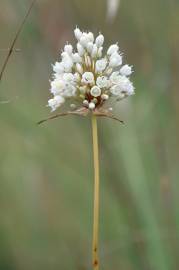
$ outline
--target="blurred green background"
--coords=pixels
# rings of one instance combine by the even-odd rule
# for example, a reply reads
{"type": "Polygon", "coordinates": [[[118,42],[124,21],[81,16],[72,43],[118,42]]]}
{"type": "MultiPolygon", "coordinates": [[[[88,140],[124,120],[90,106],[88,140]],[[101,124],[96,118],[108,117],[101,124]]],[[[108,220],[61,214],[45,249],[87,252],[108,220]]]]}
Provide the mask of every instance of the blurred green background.
{"type": "MultiPolygon", "coordinates": [[[[105,36],[106,46],[117,41],[125,55],[125,62],[134,65],[135,72],[132,77],[136,88],[136,95],[116,105],[115,113],[126,122],[125,127],[109,119],[99,119],[101,181],[100,246],[101,270],[179,270],[179,138],[179,44],[179,0],[173,0],[120,0],[41,0],[37,1],[15,46],[22,50],[12,55],[0,86],[0,270],[58,270],[86,270],[91,269],[91,254],[93,190],[93,172],[90,118],[68,117],[49,122],[39,127],[36,122],[50,114],[46,104],[49,97],[49,82],[52,72],[51,63],[55,62],[66,40],[74,44],[73,29],[77,25],[84,30],[90,30],[97,34],[100,30],[105,36]]],[[[2,50],[8,48],[30,3],[28,0],[0,0],[0,65],[2,65],[7,52],[2,50]]]]}

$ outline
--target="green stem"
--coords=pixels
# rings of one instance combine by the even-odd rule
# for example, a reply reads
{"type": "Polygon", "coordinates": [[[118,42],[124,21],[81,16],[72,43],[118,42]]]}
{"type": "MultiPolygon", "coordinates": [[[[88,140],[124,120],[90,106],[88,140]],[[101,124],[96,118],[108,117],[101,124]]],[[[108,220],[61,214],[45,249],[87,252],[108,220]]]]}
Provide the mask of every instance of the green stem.
{"type": "Polygon", "coordinates": [[[95,270],[99,270],[99,261],[98,252],[99,226],[99,161],[98,144],[98,140],[97,121],[96,117],[93,113],[92,118],[92,130],[93,144],[93,148],[94,168],[94,210],[93,229],[93,244],[92,248],[93,260],[93,269],[95,270]]]}

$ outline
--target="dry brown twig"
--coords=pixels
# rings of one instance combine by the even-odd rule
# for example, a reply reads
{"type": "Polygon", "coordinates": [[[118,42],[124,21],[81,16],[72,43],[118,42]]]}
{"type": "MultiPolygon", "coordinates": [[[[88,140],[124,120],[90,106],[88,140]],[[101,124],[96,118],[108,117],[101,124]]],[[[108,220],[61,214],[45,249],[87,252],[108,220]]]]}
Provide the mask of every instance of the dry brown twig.
{"type": "Polygon", "coordinates": [[[10,47],[7,51],[8,51],[8,53],[6,57],[0,73],[0,81],[1,81],[7,65],[9,60],[11,56],[14,51],[19,51],[19,49],[14,49],[15,44],[20,34],[27,19],[36,1],[37,0],[33,0],[30,5],[30,7],[29,7],[25,16],[21,24],[20,25],[10,47]]]}

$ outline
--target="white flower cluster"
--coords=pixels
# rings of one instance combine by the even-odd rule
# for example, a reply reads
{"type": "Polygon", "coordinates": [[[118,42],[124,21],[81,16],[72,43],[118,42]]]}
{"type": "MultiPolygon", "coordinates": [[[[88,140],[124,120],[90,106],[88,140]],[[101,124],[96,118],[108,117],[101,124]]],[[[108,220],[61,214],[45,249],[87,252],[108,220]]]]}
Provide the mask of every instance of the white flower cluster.
{"type": "Polygon", "coordinates": [[[113,97],[119,100],[131,95],[134,94],[134,88],[132,83],[129,78],[132,72],[131,66],[127,65],[122,65],[122,57],[117,44],[114,44],[109,47],[105,55],[103,55],[103,50],[104,36],[100,33],[95,40],[93,33],[89,32],[81,32],[79,28],[77,28],[73,31],[77,40],[77,51],[74,50],[71,44],[65,45],[64,50],[61,54],[61,62],[56,62],[53,68],[54,73],[53,80],[51,83],[51,87],[50,91],[53,95],[53,98],[48,101],[48,106],[54,111],[69,99],[71,103],[71,108],[85,107],[92,110],[99,108],[108,100],[113,97]]]}

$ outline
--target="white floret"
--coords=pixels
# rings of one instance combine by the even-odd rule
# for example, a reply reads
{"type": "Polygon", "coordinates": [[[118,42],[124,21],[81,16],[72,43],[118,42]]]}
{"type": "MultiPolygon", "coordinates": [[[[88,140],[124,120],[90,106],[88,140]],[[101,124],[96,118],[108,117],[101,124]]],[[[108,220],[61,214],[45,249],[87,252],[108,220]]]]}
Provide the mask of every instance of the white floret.
{"type": "Polygon", "coordinates": [[[77,50],[79,55],[82,56],[84,55],[85,51],[84,47],[79,43],[77,43],[77,50]]]}
{"type": "Polygon", "coordinates": [[[104,58],[101,59],[96,61],[96,63],[95,68],[96,72],[100,72],[104,71],[107,65],[107,60],[104,58]]]}
{"type": "Polygon", "coordinates": [[[54,93],[52,94],[57,95],[61,93],[65,86],[65,84],[63,80],[59,79],[55,79],[55,80],[51,82],[51,90],[50,88],[51,93],[54,93]]]}
{"type": "Polygon", "coordinates": [[[113,68],[120,66],[122,63],[122,56],[116,52],[114,52],[110,57],[109,66],[113,68]]]}
{"type": "Polygon", "coordinates": [[[78,27],[76,27],[76,29],[74,31],[75,36],[77,40],[81,40],[80,39],[82,35],[82,33],[78,27]]]}
{"type": "Polygon", "coordinates": [[[63,78],[66,82],[74,82],[75,79],[74,74],[70,73],[64,73],[63,78]]]}
{"type": "Polygon", "coordinates": [[[109,86],[109,81],[107,77],[105,76],[99,76],[96,81],[97,86],[101,88],[104,88],[109,86]]]}
{"type": "Polygon", "coordinates": [[[73,85],[73,84],[66,82],[66,84],[65,88],[63,92],[63,96],[66,97],[71,97],[75,96],[77,90],[76,86],[73,85]]]}
{"type": "Polygon", "coordinates": [[[126,94],[129,96],[134,94],[135,93],[134,90],[135,90],[132,82],[129,81],[127,85],[126,86],[126,94]]]}
{"type": "Polygon", "coordinates": [[[91,95],[94,97],[99,97],[101,94],[101,89],[97,86],[93,86],[90,91],[91,95]]]}
{"type": "Polygon", "coordinates": [[[71,44],[67,44],[66,46],[65,44],[64,51],[70,55],[72,54],[73,50],[73,48],[71,44]]]}
{"type": "Polygon", "coordinates": [[[82,58],[78,53],[74,53],[72,56],[73,62],[76,63],[81,63],[82,62],[82,58]]]}
{"type": "Polygon", "coordinates": [[[120,70],[120,74],[126,76],[130,76],[132,73],[132,67],[126,64],[127,65],[122,66],[120,70]]]}
{"type": "Polygon", "coordinates": [[[80,39],[80,44],[85,48],[86,48],[89,41],[88,37],[87,36],[83,34],[80,39]]]}
{"type": "Polygon", "coordinates": [[[118,52],[119,48],[120,47],[116,44],[112,44],[108,49],[107,51],[107,55],[111,55],[116,52],[118,52]]]}
{"type": "Polygon", "coordinates": [[[93,44],[94,40],[94,36],[92,32],[88,32],[87,35],[89,42],[92,42],[93,44]]]}
{"type": "Polygon", "coordinates": [[[91,53],[91,57],[94,58],[97,56],[98,49],[96,45],[97,44],[93,44],[93,47],[91,53]]]}
{"type": "Polygon", "coordinates": [[[93,48],[93,42],[88,42],[87,46],[87,50],[91,55],[93,48]]]}
{"type": "Polygon", "coordinates": [[[120,76],[119,79],[118,84],[119,88],[120,86],[121,92],[127,92],[129,88],[131,83],[129,79],[128,78],[124,76],[120,76]]]}
{"type": "Polygon", "coordinates": [[[71,72],[71,70],[73,66],[73,62],[71,58],[69,57],[64,57],[62,61],[62,63],[64,67],[64,71],[67,72],[71,72]]]}
{"type": "Polygon", "coordinates": [[[104,37],[101,33],[100,35],[98,35],[95,41],[95,43],[98,48],[102,46],[104,42],[104,37]]]}
{"type": "Polygon", "coordinates": [[[110,88],[110,92],[115,96],[119,96],[121,92],[121,90],[120,85],[114,85],[110,88]]]}
{"type": "Polygon", "coordinates": [[[65,51],[64,50],[61,54],[62,61],[64,60],[62,59],[69,58],[70,58],[70,55],[65,51]]]}
{"type": "Polygon", "coordinates": [[[94,76],[92,72],[85,72],[82,76],[82,81],[81,79],[82,83],[87,84],[93,84],[94,82],[94,76]]]}
{"type": "Polygon", "coordinates": [[[110,77],[110,82],[113,84],[118,84],[120,80],[121,76],[121,74],[120,76],[118,71],[115,71],[114,73],[113,71],[110,77]]]}
{"type": "Polygon", "coordinates": [[[100,47],[97,52],[97,57],[100,58],[102,57],[103,47],[100,47]]]}
{"type": "Polygon", "coordinates": [[[59,107],[65,102],[65,100],[62,96],[58,95],[60,96],[56,96],[52,99],[48,100],[48,106],[51,107],[51,110],[54,111],[59,107]]]}
{"type": "Polygon", "coordinates": [[[53,64],[53,70],[55,73],[62,74],[64,71],[64,67],[62,63],[60,62],[56,62],[54,66],[53,64]]]}
{"type": "Polygon", "coordinates": [[[133,85],[130,80],[126,77],[124,76],[120,76],[119,74],[119,79],[116,85],[113,85],[110,89],[111,93],[114,95],[119,95],[120,93],[124,94],[128,96],[134,94],[134,89],[133,85]]]}

